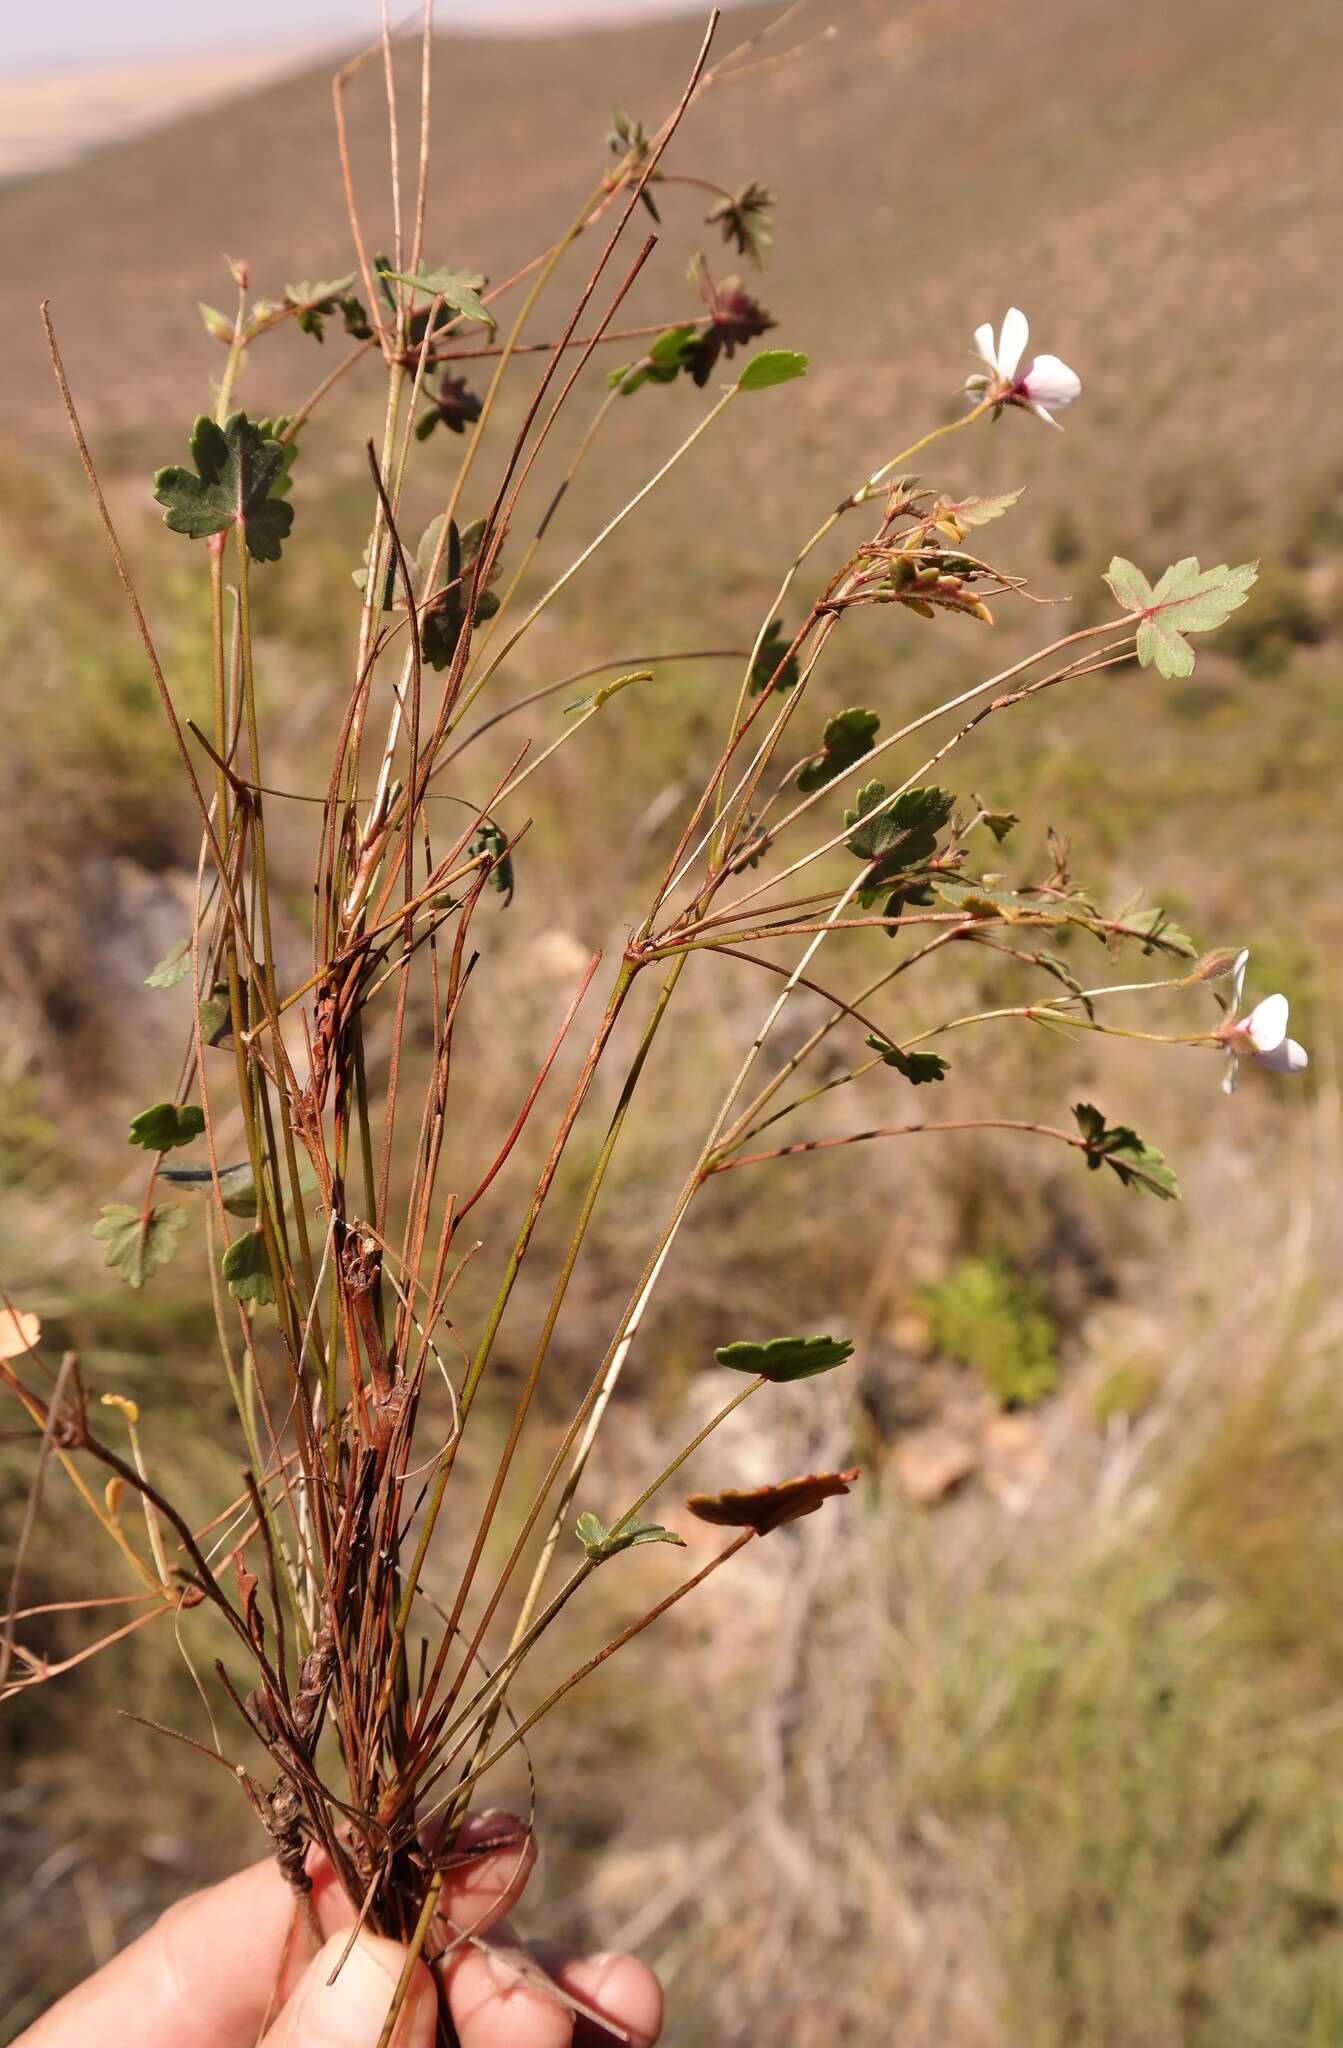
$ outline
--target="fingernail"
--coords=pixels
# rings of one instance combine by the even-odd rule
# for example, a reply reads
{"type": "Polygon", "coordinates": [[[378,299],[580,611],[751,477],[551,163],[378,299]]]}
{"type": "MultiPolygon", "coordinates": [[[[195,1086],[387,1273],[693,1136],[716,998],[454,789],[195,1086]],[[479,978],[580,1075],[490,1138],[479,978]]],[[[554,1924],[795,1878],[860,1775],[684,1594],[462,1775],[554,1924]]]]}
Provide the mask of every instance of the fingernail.
{"type": "MultiPolygon", "coordinates": [[[[315,1958],[297,1994],[293,2037],[297,2048],[375,2048],[390,2010],[406,1957],[398,1944],[374,1936],[362,1934],[342,1964],[347,1936],[333,1937],[315,1958]]],[[[437,2015],[436,1993],[428,1971],[420,1967],[412,1979],[393,2040],[394,2048],[433,2048],[437,2015]]]]}
{"type": "Polygon", "coordinates": [[[470,1816],[461,1829],[457,1843],[457,1848],[478,1848],[484,1845],[495,1847],[515,1846],[527,1837],[529,1829],[519,1817],[499,1808],[495,1808],[470,1816]]]}

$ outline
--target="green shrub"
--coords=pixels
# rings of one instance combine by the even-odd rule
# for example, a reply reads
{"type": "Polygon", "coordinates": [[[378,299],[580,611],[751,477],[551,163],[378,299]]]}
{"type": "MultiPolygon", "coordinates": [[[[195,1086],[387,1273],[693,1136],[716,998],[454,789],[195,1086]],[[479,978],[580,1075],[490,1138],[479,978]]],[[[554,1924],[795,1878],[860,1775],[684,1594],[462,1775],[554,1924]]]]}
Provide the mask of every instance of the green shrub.
{"type": "Polygon", "coordinates": [[[963,1258],[942,1281],[930,1288],[926,1298],[933,1338],[941,1351],[978,1372],[1003,1407],[1038,1406],[1054,1389],[1058,1381],[1057,1330],[1045,1304],[1044,1290],[1039,1281],[1019,1273],[999,1257],[963,1258]]]}
{"type": "Polygon", "coordinates": [[[1245,605],[1229,622],[1222,640],[1222,651],[1260,674],[1275,673],[1285,666],[1295,646],[1316,644],[1323,636],[1324,623],[1303,576],[1291,567],[1270,558],[1261,562],[1257,584],[1245,605]]]}

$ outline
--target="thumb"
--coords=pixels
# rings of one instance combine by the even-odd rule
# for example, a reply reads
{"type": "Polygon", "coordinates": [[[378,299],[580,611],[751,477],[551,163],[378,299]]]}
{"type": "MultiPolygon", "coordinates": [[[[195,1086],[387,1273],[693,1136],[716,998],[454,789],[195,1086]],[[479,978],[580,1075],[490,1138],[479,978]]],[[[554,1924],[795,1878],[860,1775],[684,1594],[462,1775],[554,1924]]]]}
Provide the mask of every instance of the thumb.
{"type": "MultiPolygon", "coordinates": [[[[266,2034],[262,2048],[377,2048],[405,1961],[405,1951],[395,1942],[368,1934],[360,1935],[332,1982],[332,1976],[348,1943],[347,1933],[332,1937],[311,1962],[271,2031],[266,2034]]],[[[392,2042],[392,2048],[434,2048],[437,2031],[437,1991],[428,1967],[417,1963],[392,2042]]]]}

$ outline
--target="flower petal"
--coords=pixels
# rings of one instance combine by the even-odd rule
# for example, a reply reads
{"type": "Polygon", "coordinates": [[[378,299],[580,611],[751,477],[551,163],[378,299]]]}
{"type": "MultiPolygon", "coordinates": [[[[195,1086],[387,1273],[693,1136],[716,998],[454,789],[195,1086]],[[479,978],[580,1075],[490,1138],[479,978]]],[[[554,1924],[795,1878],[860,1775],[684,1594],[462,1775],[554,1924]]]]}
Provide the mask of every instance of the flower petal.
{"type": "Polygon", "coordinates": [[[1001,375],[1008,379],[1014,378],[1029,338],[1029,326],[1025,315],[1015,306],[1007,311],[1000,331],[997,358],[997,367],[1001,375]]]}
{"type": "Polygon", "coordinates": [[[1021,381],[1021,387],[1029,400],[1059,410],[1073,402],[1081,395],[1081,381],[1076,372],[1056,356],[1045,354],[1034,359],[1021,381]]]}
{"type": "Polygon", "coordinates": [[[1279,992],[1262,999],[1244,1021],[1243,1029],[1258,1055],[1276,1052],[1286,1039],[1289,1015],[1288,999],[1279,992]]]}
{"type": "Polygon", "coordinates": [[[1222,1093],[1230,1096],[1236,1092],[1238,1076],[1238,1060],[1234,1052],[1229,1050],[1221,1086],[1222,1093]]]}
{"type": "Polygon", "coordinates": [[[1285,1039],[1280,1045],[1265,1052],[1256,1055],[1260,1064],[1272,1071],[1291,1074],[1305,1071],[1309,1064],[1308,1054],[1300,1044],[1290,1039],[1285,1039]]]}
{"type": "Polygon", "coordinates": [[[1044,403],[1031,403],[1028,408],[1046,424],[1059,431],[1063,431],[1060,422],[1054,418],[1051,412],[1044,403]]]}
{"type": "Polygon", "coordinates": [[[1246,947],[1237,954],[1233,967],[1233,988],[1232,1015],[1237,1014],[1242,1000],[1246,970],[1249,958],[1249,951],[1246,947]]]}
{"type": "Polygon", "coordinates": [[[974,341],[976,351],[982,360],[995,370],[998,368],[992,323],[985,322],[975,330],[974,341]]]}

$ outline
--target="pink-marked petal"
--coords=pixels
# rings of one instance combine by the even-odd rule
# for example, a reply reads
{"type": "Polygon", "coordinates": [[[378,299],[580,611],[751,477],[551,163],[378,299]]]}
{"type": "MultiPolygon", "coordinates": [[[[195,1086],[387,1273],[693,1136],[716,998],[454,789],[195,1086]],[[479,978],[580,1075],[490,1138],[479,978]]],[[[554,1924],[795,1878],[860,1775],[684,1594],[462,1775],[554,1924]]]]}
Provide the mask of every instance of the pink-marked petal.
{"type": "Polygon", "coordinates": [[[1243,1028],[1255,1051],[1260,1056],[1276,1052],[1282,1045],[1287,1035],[1289,1008],[1287,998],[1279,992],[1262,999],[1245,1019],[1243,1028]]]}
{"type": "Polygon", "coordinates": [[[1000,374],[1007,379],[1015,377],[1029,338],[1029,326],[1025,315],[1015,306],[1008,310],[1003,322],[998,342],[997,365],[1000,374]]]}

